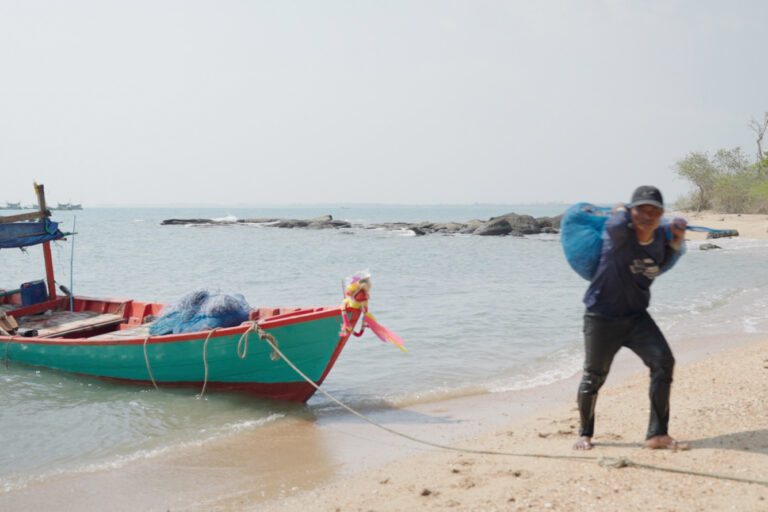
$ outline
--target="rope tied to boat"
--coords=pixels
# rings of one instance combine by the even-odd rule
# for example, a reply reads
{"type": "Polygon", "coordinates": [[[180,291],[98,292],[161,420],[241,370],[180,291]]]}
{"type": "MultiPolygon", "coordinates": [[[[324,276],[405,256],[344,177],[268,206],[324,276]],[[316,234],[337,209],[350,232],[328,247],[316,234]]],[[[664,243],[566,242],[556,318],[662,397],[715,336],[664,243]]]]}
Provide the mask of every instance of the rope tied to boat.
{"type": "MultiPolygon", "coordinates": [[[[256,332],[260,339],[268,339],[271,345],[277,346],[277,341],[275,337],[262,329],[256,321],[248,322],[248,328],[244,331],[239,340],[236,348],[238,357],[243,360],[247,355],[248,345],[249,333],[256,332]]],[[[218,328],[213,328],[208,333],[204,341],[203,348],[204,382],[201,391],[197,398],[201,399],[204,397],[209,377],[209,365],[207,359],[207,347],[211,338],[218,328]]],[[[147,348],[148,342],[152,335],[148,335],[144,338],[143,345],[143,352],[147,369],[151,382],[156,390],[160,391],[151,367],[147,348]]],[[[271,360],[279,360],[280,356],[273,351],[270,355],[271,360]]],[[[7,364],[7,357],[8,343],[6,343],[6,366],[7,364]]]]}
{"type": "Polygon", "coordinates": [[[249,336],[251,332],[255,332],[258,326],[255,321],[253,322],[248,322],[249,326],[243,333],[239,339],[237,345],[236,349],[238,357],[242,360],[247,356],[248,342],[249,336]]]}
{"type": "Polygon", "coordinates": [[[274,336],[268,335],[263,338],[282,359],[302,378],[309,384],[332,401],[355,416],[376,427],[395,435],[416,443],[444,450],[481,455],[508,456],[527,458],[552,459],[574,461],[588,461],[595,462],[602,467],[619,469],[625,467],[636,468],[692,475],[701,477],[735,481],[738,482],[768,486],[768,481],[733,476],[720,474],[703,472],[639,463],[625,457],[612,458],[581,455],[570,455],[535,453],[507,452],[471,449],[445,445],[414,437],[386,426],[355,410],[328,392],[312,380],[281,352],[274,342],[274,336]]]}
{"type": "Polygon", "coordinates": [[[5,368],[8,369],[8,365],[9,357],[8,359],[9,346],[14,340],[14,336],[10,336],[10,340],[6,342],[5,347],[5,368]]]}
{"type": "Polygon", "coordinates": [[[148,335],[144,338],[143,345],[143,351],[145,359],[146,366],[152,383],[154,387],[157,391],[161,391],[160,390],[155,380],[151,367],[148,355],[147,346],[148,341],[152,335],[148,335]]]}
{"type": "Polygon", "coordinates": [[[197,398],[199,399],[203,399],[207,385],[208,380],[209,376],[209,366],[207,360],[207,346],[209,341],[211,337],[218,328],[213,328],[207,335],[203,345],[203,352],[204,374],[204,380],[202,389],[200,393],[197,398]]]}
{"type": "MultiPolygon", "coordinates": [[[[260,340],[271,340],[275,347],[278,344],[277,339],[271,334],[267,332],[259,326],[258,322],[254,320],[247,323],[249,326],[243,333],[238,341],[237,348],[237,354],[240,359],[245,359],[247,353],[249,337],[251,333],[256,333],[260,340]]],[[[281,358],[274,350],[270,355],[270,360],[277,361],[281,358]]]]}

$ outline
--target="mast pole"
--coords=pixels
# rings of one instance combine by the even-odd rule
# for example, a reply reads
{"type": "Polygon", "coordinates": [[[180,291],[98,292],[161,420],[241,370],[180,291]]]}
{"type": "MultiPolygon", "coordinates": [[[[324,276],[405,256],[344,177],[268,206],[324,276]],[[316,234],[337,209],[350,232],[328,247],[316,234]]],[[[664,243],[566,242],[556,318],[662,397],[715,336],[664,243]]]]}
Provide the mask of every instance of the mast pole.
{"type": "MultiPolygon", "coordinates": [[[[46,278],[48,286],[48,299],[52,300],[56,298],[56,294],[52,256],[50,246],[50,242],[43,242],[43,253],[45,262],[46,274],[46,278]]],[[[35,183],[35,190],[38,200],[39,210],[47,218],[50,214],[47,209],[44,191],[44,185],[35,183]]]]}

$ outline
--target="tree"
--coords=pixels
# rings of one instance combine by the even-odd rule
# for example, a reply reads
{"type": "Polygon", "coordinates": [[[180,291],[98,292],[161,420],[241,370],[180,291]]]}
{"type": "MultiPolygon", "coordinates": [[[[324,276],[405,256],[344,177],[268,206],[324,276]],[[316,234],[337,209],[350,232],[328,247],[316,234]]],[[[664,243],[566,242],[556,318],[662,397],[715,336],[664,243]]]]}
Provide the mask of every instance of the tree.
{"type": "Polygon", "coordinates": [[[714,210],[727,213],[742,213],[751,210],[753,201],[750,192],[755,183],[754,174],[745,172],[743,173],[731,174],[723,175],[713,187],[713,193],[711,201],[711,205],[714,210]]]}
{"type": "Polygon", "coordinates": [[[693,198],[693,202],[692,207],[699,211],[710,207],[713,188],[722,174],[715,165],[711,162],[707,153],[696,152],[692,152],[685,158],[677,162],[674,167],[675,172],[681,177],[690,181],[698,190],[697,196],[693,198]]]}
{"type": "Polygon", "coordinates": [[[736,147],[730,150],[721,149],[717,151],[713,158],[713,165],[721,174],[732,175],[745,173],[749,173],[750,164],[747,158],[742,151],[740,147],[736,147]]]}
{"type": "Polygon", "coordinates": [[[757,152],[757,165],[758,173],[761,177],[765,168],[763,163],[767,155],[764,152],[762,148],[762,140],[768,126],[768,112],[765,112],[763,120],[759,122],[752,117],[748,125],[756,134],[757,152]]]}
{"type": "Polygon", "coordinates": [[[749,192],[750,201],[753,212],[760,213],[768,213],[768,181],[764,181],[752,187],[749,192]]]}
{"type": "Polygon", "coordinates": [[[688,180],[695,186],[695,193],[677,203],[679,207],[699,210],[709,208],[731,213],[757,212],[768,213],[768,152],[763,151],[762,142],[768,127],[768,111],[762,121],[752,118],[748,126],[755,132],[757,147],[757,160],[752,164],[739,147],[729,150],[719,149],[710,160],[708,153],[692,152],[685,158],[677,162],[673,168],[679,176],[688,180]]]}
{"type": "Polygon", "coordinates": [[[739,146],[731,150],[719,149],[714,156],[712,163],[718,173],[718,178],[713,187],[710,202],[714,209],[728,213],[739,213],[749,208],[751,187],[755,184],[757,175],[739,146]]]}

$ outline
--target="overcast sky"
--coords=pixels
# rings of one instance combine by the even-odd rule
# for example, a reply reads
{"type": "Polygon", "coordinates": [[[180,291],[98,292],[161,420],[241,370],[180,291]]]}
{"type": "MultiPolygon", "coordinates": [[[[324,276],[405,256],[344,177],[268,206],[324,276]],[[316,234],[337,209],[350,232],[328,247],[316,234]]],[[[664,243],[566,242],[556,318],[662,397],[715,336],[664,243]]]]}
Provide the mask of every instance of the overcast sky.
{"type": "Polygon", "coordinates": [[[95,205],[363,203],[448,204],[464,203],[611,202],[627,199],[637,184],[656,184],[670,201],[689,190],[689,185],[675,177],[671,166],[689,152],[741,146],[751,159],[757,148],[747,122],[768,112],[768,1],[418,1],[332,1],[186,0],[76,1],[0,0],[0,201],[34,202],[33,179],[45,184],[49,202],[70,201],[95,205]]]}

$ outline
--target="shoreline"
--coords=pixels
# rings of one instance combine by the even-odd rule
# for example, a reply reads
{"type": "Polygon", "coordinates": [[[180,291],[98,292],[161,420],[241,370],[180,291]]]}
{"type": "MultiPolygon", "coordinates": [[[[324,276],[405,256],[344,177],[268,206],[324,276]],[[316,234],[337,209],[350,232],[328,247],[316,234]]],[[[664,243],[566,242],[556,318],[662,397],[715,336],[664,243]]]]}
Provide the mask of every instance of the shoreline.
{"type": "MultiPolygon", "coordinates": [[[[423,446],[395,436],[346,413],[316,418],[309,412],[277,424],[133,462],[122,467],[58,476],[0,495],[0,507],[4,510],[48,509],[62,503],[76,510],[288,510],[398,510],[456,507],[460,510],[513,510],[522,503],[538,503],[539,509],[557,501],[545,501],[530,487],[532,479],[558,482],[554,487],[572,485],[574,476],[565,471],[572,463],[462,454],[423,446]],[[484,495],[493,496],[519,484],[526,501],[507,502],[475,495],[483,488],[484,495]],[[504,468],[512,468],[512,483],[504,468]]],[[[672,464],[697,460],[704,437],[695,426],[702,421],[696,415],[715,414],[714,406],[686,405],[711,376],[725,373],[719,360],[736,369],[737,387],[753,386],[754,403],[768,403],[768,368],[749,372],[737,366],[751,354],[763,353],[757,362],[768,367],[768,341],[763,334],[669,340],[678,361],[672,399],[671,435],[693,443],[692,452],[640,451],[647,419],[647,376],[641,362],[630,351],[620,350],[598,404],[598,431],[592,456],[629,456],[631,459],[672,464]],[[702,365],[711,369],[703,373],[698,368],[702,365]]],[[[580,373],[550,385],[525,390],[482,394],[369,412],[369,416],[391,429],[435,443],[493,451],[574,454],[570,447],[576,436],[575,394],[580,373]]],[[[751,421],[763,423],[753,429],[763,458],[757,461],[764,468],[768,447],[765,410],[758,408],[751,421]]],[[[710,469],[729,474],[737,462],[716,447],[712,454],[708,444],[706,456],[724,464],[710,469]]],[[[605,469],[595,466],[578,476],[600,482],[605,469]]],[[[723,410],[730,411],[736,398],[743,399],[744,391],[737,396],[724,395],[723,410]]],[[[634,482],[636,469],[621,470],[621,478],[634,482]]],[[[584,510],[565,506],[568,500],[563,496],[561,510],[584,510]]],[[[720,433],[726,440],[739,429],[720,433]]],[[[740,484],[734,483],[728,492],[740,492],[740,484]]],[[[634,510],[619,500],[617,509],[634,510]]],[[[710,485],[699,478],[690,486],[710,485]]],[[[719,426],[734,426],[715,417],[719,426]]],[[[768,498],[768,488],[760,495],[768,498]]],[[[747,466],[757,463],[749,458],[747,466]]],[[[743,443],[743,435],[734,440],[743,443]]]]}
{"type": "MultiPolygon", "coordinates": [[[[649,450],[642,448],[647,417],[647,377],[644,371],[621,377],[601,391],[594,450],[576,453],[570,448],[577,435],[578,415],[573,405],[548,408],[460,443],[456,446],[473,450],[565,457],[586,455],[594,460],[584,461],[437,451],[406,457],[347,479],[342,479],[296,496],[252,506],[248,510],[300,511],[305,510],[547,510],[661,510],[680,511],[721,510],[760,511],[768,509],[768,475],[764,472],[768,458],[768,432],[765,407],[768,398],[768,339],[763,338],[677,366],[673,389],[671,435],[691,443],[691,451],[649,450]],[[761,481],[764,485],[640,468],[611,469],[597,464],[599,458],[627,458],[637,463],[683,471],[710,473],[761,481]]],[[[236,510],[247,502],[227,503],[222,510],[236,510]]]]}
{"type": "MultiPolygon", "coordinates": [[[[739,233],[739,238],[758,239],[768,239],[768,214],[731,214],[708,211],[697,212],[691,211],[679,211],[669,210],[671,215],[679,214],[688,220],[689,224],[694,225],[701,225],[712,228],[721,229],[736,229],[739,233]]],[[[707,239],[707,233],[686,231],[685,239],[698,240],[707,239]]]]}

